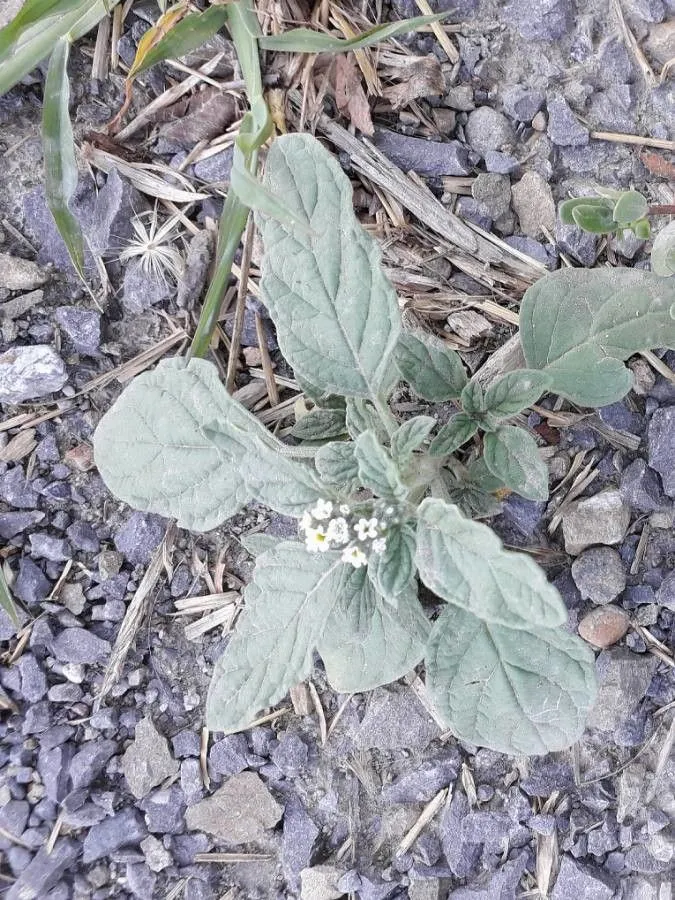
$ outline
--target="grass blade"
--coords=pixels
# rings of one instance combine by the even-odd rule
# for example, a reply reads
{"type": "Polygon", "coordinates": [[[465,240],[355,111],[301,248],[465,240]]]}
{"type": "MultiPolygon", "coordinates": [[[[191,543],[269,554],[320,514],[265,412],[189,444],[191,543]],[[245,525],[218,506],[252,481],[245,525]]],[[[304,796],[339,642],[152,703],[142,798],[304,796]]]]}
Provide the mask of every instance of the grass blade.
{"type": "Polygon", "coordinates": [[[31,26],[40,23],[53,16],[67,14],[83,2],[81,0],[27,0],[16,15],[0,32],[0,60],[31,26]]]}
{"type": "Polygon", "coordinates": [[[330,52],[343,52],[362,49],[391,37],[418,29],[446,17],[448,13],[444,12],[431,16],[419,16],[397,22],[376,26],[350,39],[339,38],[320,32],[304,28],[293,29],[280,35],[259,37],[258,43],[261,49],[288,52],[313,53],[330,52]]]}
{"type": "Polygon", "coordinates": [[[203,12],[188,14],[174,24],[171,24],[171,9],[161,16],[154,28],[147,32],[144,39],[154,33],[146,43],[139,42],[136,57],[127,77],[131,79],[145,70],[159,62],[180,57],[200,46],[214,36],[227,20],[228,14],[226,7],[214,6],[203,12]],[[162,28],[166,33],[157,41],[157,35],[161,35],[162,28]]]}
{"type": "Polygon", "coordinates": [[[1,47],[8,46],[0,55],[0,95],[4,94],[48,56],[58,41],[67,36],[71,41],[75,41],[87,33],[122,0],[72,0],[27,0],[31,5],[23,27],[15,27],[16,17],[0,33],[1,47]],[[39,17],[42,3],[49,13],[46,18],[39,17]]]}
{"type": "Polygon", "coordinates": [[[250,0],[238,0],[224,8],[228,9],[228,25],[236,50],[238,60],[246,86],[249,103],[252,107],[256,100],[263,97],[262,79],[259,60],[259,42],[263,39],[256,13],[249,4],[250,0]]]}
{"type": "Polygon", "coordinates": [[[17,629],[21,625],[16,605],[10,592],[4,573],[2,566],[0,564],[0,606],[7,614],[17,629]]]}
{"type": "Polygon", "coordinates": [[[65,37],[56,43],[50,59],[45,86],[42,124],[46,196],[48,205],[60,234],[68,250],[71,259],[80,277],[84,280],[84,243],[80,226],[68,205],[77,187],[78,173],[72,128],[68,110],[70,93],[67,68],[70,45],[65,37]]]}

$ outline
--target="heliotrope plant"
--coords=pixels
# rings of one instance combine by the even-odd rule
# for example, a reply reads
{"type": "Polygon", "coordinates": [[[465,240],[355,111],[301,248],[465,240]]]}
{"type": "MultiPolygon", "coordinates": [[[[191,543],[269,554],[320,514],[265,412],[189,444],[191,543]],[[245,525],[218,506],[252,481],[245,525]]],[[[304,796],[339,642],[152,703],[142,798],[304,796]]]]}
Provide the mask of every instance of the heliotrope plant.
{"type": "Polygon", "coordinates": [[[507,551],[492,530],[464,513],[484,514],[501,486],[538,499],[547,496],[547,474],[530,433],[507,422],[549,390],[582,405],[604,405],[628,392],[632,375],[621,362],[637,350],[675,344],[674,291],[668,280],[632,271],[563,271],[543,278],[526,293],[521,306],[521,338],[528,368],[504,376],[485,388],[468,379],[459,356],[427,334],[403,331],[395,293],[381,270],[379,249],[354,216],[350,182],[332,156],[310,135],[286,135],[274,141],[266,162],[265,188],[286,210],[283,220],[259,216],[264,249],[261,285],[281,349],[315,408],[293,428],[300,444],[283,444],[225,391],[214,364],[198,359],[172,359],[137,377],[99,424],[95,437],[95,461],[112,492],[133,506],[176,518],[180,526],[204,531],[216,527],[253,499],[298,520],[298,541],[255,535],[244,542],[257,561],[240,620],[214,673],[207,702],[207,724],[213,731],[241,730],[311,672],[317,650],[331,685],[339,692],[365,691],[397,679],[424,661],[427,688],[439,714],[461,739],[509,753],[538,754],[566,747],[579,736],[595,694],[593,652],[564,628],[567,612],[557,592],[529,555],[507,551]],[[458,412],[441,428],[430,414],[397,421],[387,402],[401,379],[430,402],[454,401],[458,412]],[[418,598],[422,584],[444,602],[440,614],[431,622],[418,598]]]}

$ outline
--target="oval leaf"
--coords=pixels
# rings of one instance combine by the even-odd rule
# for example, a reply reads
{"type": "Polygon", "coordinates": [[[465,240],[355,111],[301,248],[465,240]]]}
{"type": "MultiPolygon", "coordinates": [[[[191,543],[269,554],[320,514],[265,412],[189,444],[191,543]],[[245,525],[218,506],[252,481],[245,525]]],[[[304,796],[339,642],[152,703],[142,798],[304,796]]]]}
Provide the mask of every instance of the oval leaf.
{"type": "Polygon", "coordinates": [[[350,489],[358,476],[358,464],[355,457],[355,446],[353,442],[331,442],[319,448],[314,457],[315,466],[322,480],[327,484],[350,489]]]}
{"type": "Polygon", "coordinates": [[[490,415],[497,420],[504,419],[516,415],[534,404],[550,386],[552,379],[544,370],[522,369],[508,373],[489,385],[485,393],[485,406],[490,415]]]}
{"type": "Polygon", "coordinates": [[[378,592],[391,604],[397,605],[400,596],[414,588],[416,569],[414,560],[415,548],[415,532],[411,525],[406,524],[401,526],[394,526],[386,533],[386,549],[380,554],[372,553],[369,561],[368,572],[378,592]]]}
{"type": "Polygon", "coordinates": [[[642,218],[647,214],[649,206],[645,197],[637,191],[625,191],[621,196],[616,203],[613,213],[613,218],[619,225],[626,226],[642,218]]]}
{"type": "Polygon", "coordinates": [[[440,597],[467,610],[487,621],[527,629],[535,625],[553,626],[565,623],[568,615],[556,589],[549,584],[543,571],[529,556],[505,550],[497,535],[487,526],[465,519],[455,507],[439,499],[425,499],[419,508],[418,517],[416,563],[423,582],[440,597]]]}
{"type": "Polygon", "coordinates": [[[351,184],[338,163],[313,136],[294,134],[275,139],[267,158],[264,185],[282,199],[291,212],[308,222],[310,234],[269,218],[259,217],[265,250],[262,268],[262,286],[267,305],[275,322],[280,349],[293,368],[320,390],[355,397],[376,397],[389,376],[390,360],[401,326],[396,295],[380,268],[380,253],[373,238],[364,231],[353,213],[351,184]]]}
{"type": "Polygon", "coordinates": [[[436,419],[429,416],[416,416],[401,425],[391,437],[391,452],[400,465],[409,462],[415,450],[419,448],[426,439],[436,424],[436,419]]]}
{"type": "Polygon", "coordinates": [[[491,473],[507,487],[529,500],[544,500],[548,498],[548,470],[538,450],[536,442],[524,429],[513,426],[502,426],[497,431],[485,435],[484,444],[484,460],[491,473]]]}
{"type": "Polygon", "coordinates": [[[405,332],[400,335],[396,348],[395,363],[402,377],[415,391],[420,397],[433,402],[440,402],[459,396],[466,382],[466,375],[460,357],[435,337],[422,331],[405,332]]]}
{"type": "Polygon", "coordinates": [[[478,431],[478,424],[471,416],[464,412],[460,412],[451,418],[449,422],[441,428],[431,443],[429,450],[431,456],[447,456],[452,454],[470,439],[478,431]]]}
{"type": "Polygon", "coordinates": [[[407,487],[400,479],[397,467],[386,449],[380,445],[372,431],[366,431],[355,441],[355,457],[358,467],[359,482],[374,493],[376,497],[395,500],[403,500],[407,495],[408,491],[407,487]]]}
{"type": "Polygon", "coordinates": [[[510,755],[544,754],[566,748],[579,738],[596,693],[593,653],[581,640],[562,629],[535,627],[525,631],[485,622],[465,610],[450,605],[435,622],[425,657],[427,687],[437,710],[460,739],[510,755]]]}
{"type": "Polygon", "coordinates": [[[582,406],[606,406],[622,398],[632,386],[632,373],[620,363],[634,353],[659,347],[675,348],[675,281],[667,280],[647,272],[623,268],[593,270],[565,269],[545,276],[525,292],[520,311],[520,338],[529,368],[544,369],[552,378],[552,390],[582,406]]]}
{"type": "Polygon", "coordinates": [[[572,215],[574,222],[577,226],[585,231],[596,234],[603,234],[610,233],[616,230],[617,224],[613,218],[612,208],[605,206],[594,206],[587,204],[581,204],[574,206],[572,211],[572,215]]]}
{"type": "Polygon", "coordinates": [[[252,584],[245,591],[246,606],[223,654],[216,665],[206,701],[206,721],[210,730],[230,733],[247,727],[262,708],[275,704],[291,687],[311,674],[312,653],[349,569],[335,553],[312,554],[300,543],[284,542],[257,558],[252,584]]]}
{"type": "Polygon", "coordinates": [[[675,274],[675,220],[663,228],[656,236],[654,240],[651,255],[651,266],[652,270],[657,276],[668,277],[675,274]]]}
{"type": "Polygon", "coordinates": [[[314,409],[298,420],[291,430],[291,434],[297,439],[311,441],[324,440],[346,434],[345,414],[343,410],[321,409],[314,409]]]}
{"type": "Polygon", "coordinates": [[[576,207],[584,205],[608,209],[612,209],[613,204],[602,198],[589,198],[584,197],[580,198],[571,198],[561,203],[559,207],[559,215],[562,223],[569,225],[576,225],[573,213],[576,207]]]}

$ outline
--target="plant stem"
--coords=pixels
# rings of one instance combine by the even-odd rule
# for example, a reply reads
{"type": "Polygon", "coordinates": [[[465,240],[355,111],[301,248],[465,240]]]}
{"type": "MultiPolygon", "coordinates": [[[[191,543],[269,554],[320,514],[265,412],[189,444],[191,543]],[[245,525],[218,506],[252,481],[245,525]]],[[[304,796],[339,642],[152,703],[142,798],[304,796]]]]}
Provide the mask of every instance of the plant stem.
{"type": "Polygon", "coordinates": [[[648,211],[648,215],[654,216],[669,215],[675,215],[675,204],[657,204],[649,206],[648,211]]]}
{"type": "Polygon", "coordinates": [[[388,435],[391,437],[398,427],[396,420],[384,401],[379,397],[376,396],[371,399],[380,419],[386,430],[388,435]]]}

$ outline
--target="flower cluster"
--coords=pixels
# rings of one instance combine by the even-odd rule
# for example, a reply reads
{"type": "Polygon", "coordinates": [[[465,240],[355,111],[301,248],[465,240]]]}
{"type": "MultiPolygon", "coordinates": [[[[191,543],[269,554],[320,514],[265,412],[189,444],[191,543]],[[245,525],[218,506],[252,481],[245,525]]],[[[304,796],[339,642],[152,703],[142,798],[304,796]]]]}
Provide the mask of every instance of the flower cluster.
{"type": "Polygon", "coordinates": [[[313,508],[305,512],[300,521],[300,528],[304,535],[306,547],[310,552],[324,552],[330,550],[342,549],[342,560],[358,568],[367,564],[369,552],[380,554],[386,549],[386,533],[395,511],[393,507],[380,504],[369,504],[366,509],[362,503],[355,509],[343,503],[336,507],[331,500],[319,499],[313,508]]]}

